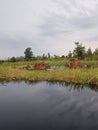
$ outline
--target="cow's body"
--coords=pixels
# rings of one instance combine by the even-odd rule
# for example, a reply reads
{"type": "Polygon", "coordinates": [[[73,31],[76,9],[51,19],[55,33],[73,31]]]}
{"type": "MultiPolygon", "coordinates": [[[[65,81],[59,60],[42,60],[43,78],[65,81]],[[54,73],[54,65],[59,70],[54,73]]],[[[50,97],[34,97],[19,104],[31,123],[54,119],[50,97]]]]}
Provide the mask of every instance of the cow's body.
{"type": "Polygon", "coordinates": [[[37,63],[33,64],[34,69],[39,70],[43,70],[47,68],[48,68],[49,65],[47,63],[41,62],[39,63],[37,63]]]}
{"type": "Polygon", "coordinates": [[[70,68],[78,68],[82,67],[82,65],[80,61],[69,61],[65,64],[70,68]]]}

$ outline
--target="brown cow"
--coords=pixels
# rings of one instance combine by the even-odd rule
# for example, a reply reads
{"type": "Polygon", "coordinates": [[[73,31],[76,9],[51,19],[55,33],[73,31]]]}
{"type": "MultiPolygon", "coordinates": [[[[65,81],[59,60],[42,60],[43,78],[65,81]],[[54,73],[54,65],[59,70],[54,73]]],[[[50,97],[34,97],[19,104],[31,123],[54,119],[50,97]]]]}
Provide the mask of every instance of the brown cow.
{"type": "Polygon", "coordinates": [[[40,62],[38,63],[34,63],[33,65],[34,69],[39,70],[43,70],[48,68],[50,66],[46,63],[44,62],[40,62]]]}
{"type": "Polygon", "coordinates": [[[78,68],[82,67],[82,65],[80,61],[69,61],[66,63],[66,67],[67,66],[70,68],[78,68]]]}

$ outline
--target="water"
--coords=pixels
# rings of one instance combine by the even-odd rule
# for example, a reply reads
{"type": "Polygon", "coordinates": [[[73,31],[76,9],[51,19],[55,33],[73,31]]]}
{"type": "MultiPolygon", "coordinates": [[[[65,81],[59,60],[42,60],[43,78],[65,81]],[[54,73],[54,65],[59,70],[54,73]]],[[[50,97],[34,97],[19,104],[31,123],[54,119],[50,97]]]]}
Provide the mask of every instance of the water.
{"type": "Polygon", "coordinates": [[[51,66],[47,69],[49,70],[62,69],[66,68],[66,66],[62,65],[59,66],[55,65],[53,66],[51,66]]]}
{"type": "Polygon", "coordinates": [[[80,86],[68,85],[64,83],[51,83],[47,82],[31,83],[19,82],[13,83],[15,82],[11,82],[7,83],[0,83],[0,130],[98,130],[98,95],[97,88],[94,86],[90,88],[86,86],[80,86]]]}

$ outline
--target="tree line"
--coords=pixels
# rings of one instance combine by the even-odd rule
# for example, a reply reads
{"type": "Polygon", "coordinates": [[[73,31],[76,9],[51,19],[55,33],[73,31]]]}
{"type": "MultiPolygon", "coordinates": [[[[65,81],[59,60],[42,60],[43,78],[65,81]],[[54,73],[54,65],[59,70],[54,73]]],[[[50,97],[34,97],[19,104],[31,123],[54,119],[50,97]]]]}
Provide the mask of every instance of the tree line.
{"type": "Polygon", "coordinates": [[[81,60],[85,59],[86,60],[98,60],[98,49],[97,47],[93,53],[91,49],[92,48],[88,48],[87,52],[85,46],[82,45],[82,43],[76,42],[75,43],[76,47],[74,48],[73,52],[69,51],[67,58],[76,58],[81,60]]]}
{"type": "Polygon", "coordinates": [[[81,45],[83,44],[79,42],[75,42],[75,48],[71,51],[69,51],[68,55],[64,56],[66,55],[62,55],[61,57],[56,55],[52,56],[51,55],[50,53],[44,54],[41,56],[34,56],[32,49],[32,48],[29,47],[25,49],[24,54],[24,56],[16,57],[12,57],[7,59],[7,61],[11,62],[22,61],[28,61],[39,60],[43,60],[53,58],[55,59],[60,58],[66,58],[70,60],[78,59],[79,60],[85,60],[83,59],[88,60],[98,60],[98,48],[95,49],[93,53],[90,47],[86,52],[86,50],[85,46],[81,45]]]}

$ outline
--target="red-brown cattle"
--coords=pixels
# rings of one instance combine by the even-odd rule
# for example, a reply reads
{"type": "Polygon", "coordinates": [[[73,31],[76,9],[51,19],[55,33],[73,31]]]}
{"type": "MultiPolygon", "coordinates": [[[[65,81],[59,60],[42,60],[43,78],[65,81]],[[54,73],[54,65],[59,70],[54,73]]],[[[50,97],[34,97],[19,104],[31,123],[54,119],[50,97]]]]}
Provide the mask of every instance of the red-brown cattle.
{"type": "Polygon", "coordinates": [[[81,62],[77,61],[70,61],[66,63],[66,67],[67,66],[70,68],[81,68],[82,66],[81,62]]]}
{"type": "Polygon", "coordinates": [[[40,63],[34,63],[33,65],[34,69],[38,70],[42,70],[47,69],[49,65],[47,63],[43,62],[38,62],[40,63]]]}

